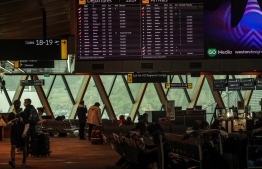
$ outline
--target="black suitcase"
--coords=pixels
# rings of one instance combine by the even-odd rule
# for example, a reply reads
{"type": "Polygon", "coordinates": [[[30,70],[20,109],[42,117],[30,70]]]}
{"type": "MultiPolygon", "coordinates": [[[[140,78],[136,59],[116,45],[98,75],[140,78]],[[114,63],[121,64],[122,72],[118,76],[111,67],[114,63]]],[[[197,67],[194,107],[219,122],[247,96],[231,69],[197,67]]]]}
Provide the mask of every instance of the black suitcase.
{"type": "Polygon", "coordinates": [[[36,138],[36,145],[37,151],[36,155],[39,156],[50,156],[50,145],[49,134],[47,133],[40,133],[42,134],[38,134],[36,138]]]}
{"type": "Polygon", "coordinates": [[[103,139],[101,130],[101,126],[94,126],[91,133],[91,137],[90,140],[92,144],[102,144],[103,143],[103,139]]]}

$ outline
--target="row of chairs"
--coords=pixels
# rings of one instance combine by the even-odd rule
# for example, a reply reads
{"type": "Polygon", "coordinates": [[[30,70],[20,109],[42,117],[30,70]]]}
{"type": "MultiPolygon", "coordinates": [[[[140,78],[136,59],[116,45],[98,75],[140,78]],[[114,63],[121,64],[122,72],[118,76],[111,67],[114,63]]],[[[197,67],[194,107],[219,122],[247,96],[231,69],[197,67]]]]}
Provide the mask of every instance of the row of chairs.
{"type": "Polygon", "coordinates": [[[38,126],[40,127],[39,130],[44,132],[61,133],[74,133],[75,127],[73,126],[72,125],[69,120],[63,121],[54,121],[48,120],[48,121],[38,126]]]}
{"type": "MultiPolygon", "coordinates": [[[[119,161],[124,161],[124,163],[119,163],[121,164],[121,168],[126,169],[137,168],[139,169],[140,168],[138,158],[138,154],[145,149],[144,147],[139,145],[136,141],[130,138],[128,138],[124,136],[119,136],[118,134],[114,133],[113,132],[114,143],[116,152],[121,156],[121,157],[119,161]]],[[[159,156],[158,167],[160,169],[164,169],[164,152],[163,147],[162,136],[160,136],[159,139],[158,152],[159,156]]]]}
{"type": "Polygon", "coordinates": [[[207,136],[216,135],[216,139],[217,141],[214,146],[214,150],[219,153],[222,157],[223,153],[221,137],[219,130],[211,130],[209,131],[204,131],[197,133],[194,134],[196,135],[182,135],[170,133],[165,133],[165,136],[169,143],[173,153],[177,154],[179,157],[184,159],[196,162],[198,165],[197,167],[201,169],[203,168],[204,161],[204,157],[203,149],[205,136],[207,136]]]}

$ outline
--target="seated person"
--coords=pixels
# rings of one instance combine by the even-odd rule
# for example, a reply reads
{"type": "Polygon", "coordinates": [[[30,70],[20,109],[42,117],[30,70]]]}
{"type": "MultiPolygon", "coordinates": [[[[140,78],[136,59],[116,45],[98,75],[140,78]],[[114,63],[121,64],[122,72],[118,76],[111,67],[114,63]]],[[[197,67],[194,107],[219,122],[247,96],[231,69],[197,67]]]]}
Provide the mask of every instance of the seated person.
{"type": "Polygon", "coordinates": [[[125,116],[123,115],[121,115],[119,116],[118,125],[122,125],[122,124],[125,120],[125,116]]]}
{"type": "Polygon", "coordinates": [[[215,120],[212,124],[210,128],[211,129],[218,129],[220,132],[220,134],[223,138],[224,139],[228,138],[228,132],[227,134],[226,130],[222,125],[222,121],[218,120],[215,120]]]}
{"type": "Polygon", "coordinates": [[[134,124],[130,116],[128,117],[127,117],[125,121],[122,122],[122,124],[127,125],[133,125],[134,124]]]}
{"type": "Polygon", "coordinates": [[[66,118],[65,117],[63,114],[62,116],[58,116],[54,119],[58,121],[62,121],[66,118]]]}
{"type": "Polygon", "coordinates": [[[135,128],[129,132],[129,133],[127,137],[134,139],[137,143],[138,145],[141,149],[141,151],[138,156],[138,160],[139,164],[142,168],[147,169],[150,164],[158,162],[158,148],[156,144],[154,144],[152,137],[150,138],[147,131],[147,126],[142,122],[138,122],[135,128]],[[141,139],[142,137],[143,139],[143,140],[141,139]]]}
{"type": "Polygon", "coordinates": [[[227,130],[222,126],[222,121],[221,121],[217,119],[212,123],[212,124],[210,128],[213,129],[217,129],[225,131],[227,130]]]}

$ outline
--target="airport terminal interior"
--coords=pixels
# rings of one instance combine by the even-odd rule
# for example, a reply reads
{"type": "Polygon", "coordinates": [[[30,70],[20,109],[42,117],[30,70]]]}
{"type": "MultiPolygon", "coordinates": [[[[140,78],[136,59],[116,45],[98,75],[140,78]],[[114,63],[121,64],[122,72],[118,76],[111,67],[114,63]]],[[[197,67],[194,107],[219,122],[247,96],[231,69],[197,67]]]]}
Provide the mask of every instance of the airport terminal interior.
{"type": "MultiPolygon", "coordinates": [[[[135,124],[139,122],[139,116],[148,113],[148,123],[160,123],[172,147],[172,153],[179,154],[182,158],[194,161],[191,167],[204,168],[209,165],[202,157],[204,151],[199,149],[202,136],[196,137],[197,143],[190,143],[181,139],[180,135],[188,134],[193,128],[196,121],[206,121],[211,125],[214,121],[219,120],[227,133],[227,137],[241,140],[241,154],[244,150],[244,157],[226,150],[221,140],[222,134],[215,131],[218,139],[216,151],[231,164],[230,169],[261,168],[261,153],[262,143],[259,136],[252,135],[252,131],[257,128],[262,116],[262,37],[262,24],[256,20],[261,19],[261,0],[246,0],[240,3],[233,0],[226,0],[222,2],[218,0],[176,0],[71,0],[1,0],[0,5],[0,113],[5,119],[14,107],[13,102],[17,99],[22,101],[30,97],[35,108],[44,107],[43,117],[51,121],[60,116],[65,116],[65,120],[70,126],[59,126],[59,130],[63,130],[67,137],[59,140],[77,138],[78,127],[77,107],[83,99],[87,108],[99,102],[103,121],[102,128],[104,142],[113,152],[112,157],[116,164],[119,156],[126,161],[121,164],[123,169],[135,167],[139,160],[131,158],[138,155],[132,151],[138,147],[119,136],[132,128],[117,129],[116,122],[120,115],[131,118],[135,124]],[[181,147],[180,151],[175,149],[181,147]]],[[[49,137],[59,137],[55,125],[50,123],[43,131],[56,134],[49,137]]],[[[5,127],[2,134],[6,145],[8,141],[10,128],[5,127]]],[[[163,155],[158,162],[158,168],[169,168],[163,162],[163,155]]],[[[161,143],[157,153],[161,153],[161,143]]],[[[57,144],[58,140],[49,139],[57,144]]],[[[102,152],[103,148],[96,150],[102,152]]],[[[4,163],[0,162],[0,168],[4,163]]]]}

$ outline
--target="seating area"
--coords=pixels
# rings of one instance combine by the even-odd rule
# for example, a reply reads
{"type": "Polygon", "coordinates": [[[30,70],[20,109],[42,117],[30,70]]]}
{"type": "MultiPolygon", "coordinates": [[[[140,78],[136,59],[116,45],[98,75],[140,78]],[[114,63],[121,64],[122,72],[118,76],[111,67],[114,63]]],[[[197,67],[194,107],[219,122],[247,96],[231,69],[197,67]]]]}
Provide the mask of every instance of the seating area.
{"type": "MultiPolygon", "coordinates": [[[[55,135],[59,133],[65,133],[72,137],[75,136],[75,131],[79,130],[79,120],[77,119],[70,119],[68,120],[61,121],[51,120],[47,120],[47,122],[42,124],[40,127],[42,128],[38,129],[43,132],[49,133],[53,133],[55,135]]],[[[86,129],[87,131],[88,129],[88,125],[86,129]]]]}

